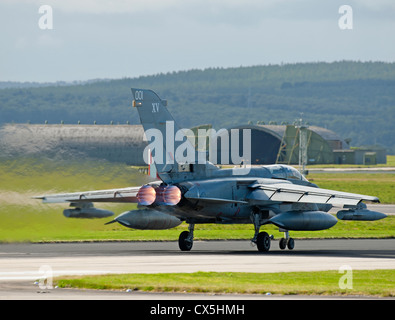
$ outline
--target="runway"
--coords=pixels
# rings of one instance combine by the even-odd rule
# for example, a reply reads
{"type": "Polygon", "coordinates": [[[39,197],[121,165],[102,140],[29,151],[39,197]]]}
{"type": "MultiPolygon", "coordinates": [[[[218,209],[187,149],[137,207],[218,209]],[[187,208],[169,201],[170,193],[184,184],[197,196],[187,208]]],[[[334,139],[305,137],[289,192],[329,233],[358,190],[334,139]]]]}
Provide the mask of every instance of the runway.
{"type": "MultiPolygon", "coordinates": [[[[354,269],[395,269],[395,239],[357,239],[347,240],[338,239],[334,240],[297,240],[293,251],[279,249],[277,240],[272,241],[271,251],[267,253],[260,253],[246,241],[196,241],[191,252],[180,252],[176,242],[117,242],[30,244],[0,244],[0,298],[6,298],[16,294],[22,298],[27,291],[20,289],[28,286],[34,293],[33,297],[37,298],[37,290],[30,287],[35,280],[47,275],[54,276],[117,273],[151,273],[211,271],[225,272],[276,272],[338,270],[345,265],[354,269]]],[[[52,290],[52,297],[61,292],[71,292],[63,289],[52,290]]],[[[160,299],[167,299],[167,296],[159,295],[160,299]]]]}

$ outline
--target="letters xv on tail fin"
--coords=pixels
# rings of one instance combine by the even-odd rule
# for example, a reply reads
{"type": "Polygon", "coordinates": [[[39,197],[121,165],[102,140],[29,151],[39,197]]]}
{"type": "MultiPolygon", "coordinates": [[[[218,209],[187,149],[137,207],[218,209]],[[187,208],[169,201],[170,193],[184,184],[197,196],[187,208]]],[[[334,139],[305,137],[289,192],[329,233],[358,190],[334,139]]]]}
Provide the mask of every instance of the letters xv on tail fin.
{"type": "Polygon", "coordinates": [[[149,143],[144,154],[144,159],[147,164],[150,163],[148,156],[150,150],[159,177],[166,183],[181,181],[186,179],[190,179],[197,174],[197,171],[205,170],[206,165],[196,165],[197,153],[195,149],[187,138],[189,134],[188,129],[180,130],[174,119],[167,108],[167,101],[160,98],[156,93],[151,90],[131,88],[134,97],[133,105],[137,110],[145,132],[145,138],[149,143]]]}

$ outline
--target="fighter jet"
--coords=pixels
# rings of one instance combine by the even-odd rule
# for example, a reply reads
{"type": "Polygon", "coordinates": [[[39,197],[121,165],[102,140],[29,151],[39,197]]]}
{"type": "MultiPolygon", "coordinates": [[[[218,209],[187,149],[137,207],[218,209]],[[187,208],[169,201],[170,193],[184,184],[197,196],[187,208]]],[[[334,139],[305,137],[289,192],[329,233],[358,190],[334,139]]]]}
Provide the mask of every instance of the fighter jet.
{"type": "Polygon", "coordinates": [[[152,90],[132,88],[133,98],[133,106],[138,112],[147,140],[151,139],[151,147],[155,160],[151,169],[159,180],[139,187],[38,196],[45,203],[69,203],[74,209],[64,209],[64,215],[68,217],[82,218],[105,217],[112,215],[111,211],[94,208],[93,202],[107,202],[138,203],[138,209],[122,213],[109,223],[117,222],[126,227],[137,229],[168,229],[179,225],[184,221],[189,225],[188,230],[181,233],[178,242],[180,250],[187,251],[192,250],[195,224],[213,223],[222,224],[253,224],[255,232],[251,240],[260,252],[266,252],[270,250],[272,237],[266,232],[259,230],[263,226],[269,224],[276,225],[285,236],[278,242],[281,249],[293,249],[296,243],[289,235],[289,231],[329,229],[337,223],[337,219],[371,221],[385,218],[386,214],[368,210],[364,202],[380,202],[376,197],[323,189],[310,182],[297,170],[291,166],[274,164],[258,167],[241,167],[222,169],[203,159],[179,128],[167,108],[167,101],[162,99],[152,90]],[[337,218],[327,212],[334,206],[344,206],[337,214],[337,218]]]}

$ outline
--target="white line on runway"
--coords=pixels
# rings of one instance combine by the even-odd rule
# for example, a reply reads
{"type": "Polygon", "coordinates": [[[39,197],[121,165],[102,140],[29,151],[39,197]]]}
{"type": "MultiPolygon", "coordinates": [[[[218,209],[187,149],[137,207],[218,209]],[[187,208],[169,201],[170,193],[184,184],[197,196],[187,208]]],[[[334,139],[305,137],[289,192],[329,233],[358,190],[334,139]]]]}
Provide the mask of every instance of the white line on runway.
{"type": "MultiPolygon", "coordinates": [[[[0,272],[0,281],[28,280],[38,280],[42,278],[47,278],[48,274],[41,273],[37,270],[38,271],[33,271],[11,272],[0,272]]],[[[108,274],[112,272],[108,271],[100,270],[53,270],[52,275],[54,277],[63,276],[67,275],[68,276],[74,276],[95,275],[108,274]]]]}
{"type": "Polygon", "coordinates": [[[369,270],[380,269],[395,269],[395,259],[342,257],[281,256],[259,255],[242,256],[234,255],[225,256],[201,255],[192,255],[170,256],[159,256],[109,257],[108,256],[96,257],[76,257],[44,259],[40,258],[31,258],[5,259],[5,263],[0,266],[0,281],[29,279],[34,280],[41,278],[40,268],[43,264],[50,266],[54,276],[75,275],[87,275],[113,273],[169,273],[207,271],[222,272],[262,272],[266,273],[281,272],[338,270],[342,266],[346,265],[356,270],[361,269],[369,270]]]}

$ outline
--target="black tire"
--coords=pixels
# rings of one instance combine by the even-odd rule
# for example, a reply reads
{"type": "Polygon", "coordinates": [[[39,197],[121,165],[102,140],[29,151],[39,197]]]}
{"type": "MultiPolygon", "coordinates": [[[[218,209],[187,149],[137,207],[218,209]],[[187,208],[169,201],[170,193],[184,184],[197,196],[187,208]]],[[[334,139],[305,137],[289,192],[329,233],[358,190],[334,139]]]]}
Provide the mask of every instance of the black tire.
{"type": "Polygon", "coordinates": [[[270,250],[271,240],[269,235],[265,232],[260,232],[257,237],[257,243],[256,241],[257,247],[259,252],[267,252],[270,250]]]}
{"type": "Polygon", "coordinates": [[[281,238],[279,244],[280,249],[283,250],[287,247],[287,240],[285,238],[281,238]]]}
{"type": "Polygon", "coordinates": [[[287,246],[289,250],[293,250],[295,246],[295,242],[293,238],[289,238],[287,246]]]}
{"type": "Polygon", "coordinates": [[[179,247],[181,251],[189,251],[192,249],[193,243],[193,242],[185,240],[188,238],[189,234],[189,232],[188,231],[184,231],[180,234],[178,242],[179,243],[179,247]]]}

